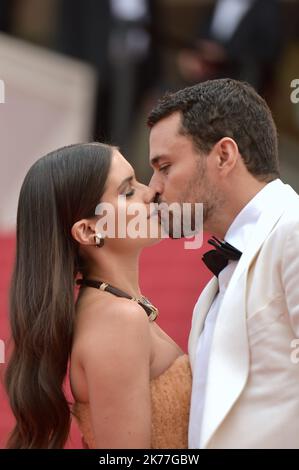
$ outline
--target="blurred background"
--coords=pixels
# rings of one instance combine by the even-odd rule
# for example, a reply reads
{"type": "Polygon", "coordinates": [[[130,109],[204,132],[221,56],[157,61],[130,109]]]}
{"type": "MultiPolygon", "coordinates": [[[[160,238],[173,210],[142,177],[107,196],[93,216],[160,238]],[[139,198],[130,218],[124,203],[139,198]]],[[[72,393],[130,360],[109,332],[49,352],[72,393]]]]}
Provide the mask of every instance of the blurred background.
{"type": "MultiPolygon", "coordinates": [[[[29,0],[0,0],[0,78],[4,84],[5,103],[0,103],[0,340],[4,340],[7,353],[9,339],[8,316],[8,290],[14,255],[16,210],[19,189],[26,172],[36,159],[55,148],[75,142],[98,140],[118,145],[122,152],[135,168],[137,177],[147,184],[151,175],[148,163],[148,131],[146,125],[146,116],[159,97],[165,93],[208,79],[228,76],[250,82],[265,98],[273,112],[279,133],[282,178],[299,192],[299,105],[291,101],[291,82],[299,77],[299,0],[29,0]]],[[[196,252],[184,250],[182,241],[166,241],[145,251],[142,258],[141,280],[144,293],[161,308],[160,325],[186,350],[193,305],[210,276],[200,262],[202,248],[196,252]]],[[[6,400],[3,387],[0,382],[0,447],[4,446],[7,434],[13,423],[6,400]]],[[[80,436],[74,424],[68,447],[80,447],[80,436]]],[[[1,376],[6,365],[0,363],[1,376]]]]}

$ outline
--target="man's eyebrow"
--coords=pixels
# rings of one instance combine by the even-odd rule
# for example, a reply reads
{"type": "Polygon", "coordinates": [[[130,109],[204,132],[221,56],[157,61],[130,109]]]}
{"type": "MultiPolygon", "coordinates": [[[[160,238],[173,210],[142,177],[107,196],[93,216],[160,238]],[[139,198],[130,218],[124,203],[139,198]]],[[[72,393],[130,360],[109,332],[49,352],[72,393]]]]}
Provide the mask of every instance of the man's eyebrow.
{"type": "Polygon", "coordinates": [[[154,157],[150,160],[150,164],[154,166],[158,164],[160,161],[161,160],[166,157],[162,155],[158,155],[154,157]]]}
{"type": "Polygon", "coordinates": [[[132,182],[133,178],[134,180],[134,175],[132,175],[128,177],[123,180],[117,189],[119,190],[117,191],[121,191],[125,187],[127,183],[132,182]]]}

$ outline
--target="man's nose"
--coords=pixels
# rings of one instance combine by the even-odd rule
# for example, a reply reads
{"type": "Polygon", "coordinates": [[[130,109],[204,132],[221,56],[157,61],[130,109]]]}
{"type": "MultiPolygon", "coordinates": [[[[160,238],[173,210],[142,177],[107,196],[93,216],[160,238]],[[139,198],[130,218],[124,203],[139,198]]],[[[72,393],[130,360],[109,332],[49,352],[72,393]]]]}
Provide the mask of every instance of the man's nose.
{"type": "Polygon", "coordinates": [[[145,186],[144,197],[144,201],[147,205],[148,204],[154,201],[156,193],[155,193],[154,189],[149,186],[145,186]]]}
{"type": "Polygon", "coordinates": [[[151,178],[150,182],[149,183],[149,187],[153,189],[156,195],[157,194],[162,194],[163,192],[163,185],[161,180],[157,174],[155,173],[154,173],[151,178]]]}

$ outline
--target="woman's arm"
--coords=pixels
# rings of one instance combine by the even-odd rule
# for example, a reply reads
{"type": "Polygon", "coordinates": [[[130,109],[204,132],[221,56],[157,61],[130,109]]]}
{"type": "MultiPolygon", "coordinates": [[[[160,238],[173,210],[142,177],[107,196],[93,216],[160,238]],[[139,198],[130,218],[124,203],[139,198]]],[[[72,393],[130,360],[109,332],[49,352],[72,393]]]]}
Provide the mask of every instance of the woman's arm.
{"type": "Polygon", "coordinates": [[[87,383],[92,422],[97,448],[149,448],[151,443],[150,383],[150,334],[148,318],[143,310],[136,304],[131,301],[123,299],[111,303],[103,316],[96,312],[99,320],[85,335],[81,356],[87,383]]]}

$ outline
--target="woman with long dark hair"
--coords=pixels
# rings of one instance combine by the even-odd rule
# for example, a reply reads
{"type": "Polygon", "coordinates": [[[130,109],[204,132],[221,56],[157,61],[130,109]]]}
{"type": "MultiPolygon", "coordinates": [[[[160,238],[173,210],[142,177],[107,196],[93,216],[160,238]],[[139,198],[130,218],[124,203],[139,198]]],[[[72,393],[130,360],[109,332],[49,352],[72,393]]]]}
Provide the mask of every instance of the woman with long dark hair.
{"type": "MultiPolygon", "coordinates": [[[[7,448],[62,448],[68,437],[72,413],[76,416],[88,447],[102,448],[187,447],[187,430],[191,377],[187,357],[174,342],[155,324],[156,308],[141,295],[138,280],[138,259],[142,248],[158,241],[149,237],[102,237],[96,228],[100,217],[95,210],[100,203],[109,203],[119,214],[119,195],[126,204],[141,203],[148,212],[154,197],[152,190],[136,181],[133,169],[116,148],[98,143],[72,145],[53,152],[38,160],[30,169],[25,178],[20,192],[17,219],[17,242],[16,257],[10,292],[10,321],[14,347],[6,373],[6,387],[16,423],[7,444],[7,448]],[[69,363],[71,387],[75,402],[73,408],[68,402],[64,393],[64,385],[69,363]],[[81,285],[77,299],[75,295],[75,281],[81,285]]],[[[127,215],[126,224],[134,217],[127,215]]]]}

